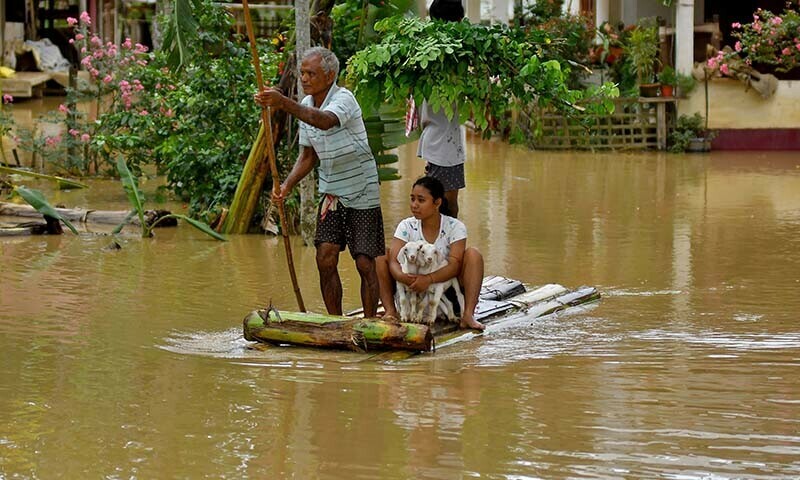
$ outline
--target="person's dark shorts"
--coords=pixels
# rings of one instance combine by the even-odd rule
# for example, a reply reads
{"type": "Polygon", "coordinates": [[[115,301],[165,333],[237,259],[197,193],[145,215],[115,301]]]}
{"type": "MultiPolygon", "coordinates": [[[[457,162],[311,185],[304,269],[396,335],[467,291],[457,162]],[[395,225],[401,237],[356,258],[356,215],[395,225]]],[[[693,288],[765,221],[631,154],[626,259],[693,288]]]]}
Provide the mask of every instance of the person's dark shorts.
{"type": "Polygon", "coordinates": [[[345,207],[340,202],[336,209],[328,211],[324,219],[320,219],[319,210],[318,215],[317,229],[314,243],[316,247],[321,243],[331,243],[338,244],[341,251],[348,247],[353,258],[362,254],[372,258],[386,254],[382,214],[380,207],[362,210],[345,207]]]}
{"type": "Polygon", "coordinates": [[[460,164],[455,166],[449,167],[440,166],[427,162],[426,164],[425,171],[426,175],[436,178],[443,184],[445,191],[459,190],[465,188],[464,164],[460,164]]]}

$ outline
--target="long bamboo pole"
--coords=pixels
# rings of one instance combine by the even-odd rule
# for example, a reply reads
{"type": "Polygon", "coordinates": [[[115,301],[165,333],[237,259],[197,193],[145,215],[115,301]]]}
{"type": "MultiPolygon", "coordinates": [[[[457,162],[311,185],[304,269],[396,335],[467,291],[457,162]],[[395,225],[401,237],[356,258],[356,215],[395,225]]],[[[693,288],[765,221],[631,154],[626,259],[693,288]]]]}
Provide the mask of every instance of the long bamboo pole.
{"type": "MultiPolygon", "coordinates": [[[[294,266],[283,201],[278,201],[277,203],[288,266],[298,305],[299,311],[304,312],[306,311],[297,279],[294,266]]],[[[269,107],[262,107],[261,113],[262,121],[266,134],[267,152],[273,184],[273,193],[279,192],[280,186],[280,180],[277,168],[273,140],[271,118],[271,112],[269,107]]],[[[251,19],[248,1],[243,0],[243,10],[245,23],[251,49],[252,59],[255,71],[257,87],[259,92],[263,89],[263,80],[260,66],[260,62],[251,19]]]]}

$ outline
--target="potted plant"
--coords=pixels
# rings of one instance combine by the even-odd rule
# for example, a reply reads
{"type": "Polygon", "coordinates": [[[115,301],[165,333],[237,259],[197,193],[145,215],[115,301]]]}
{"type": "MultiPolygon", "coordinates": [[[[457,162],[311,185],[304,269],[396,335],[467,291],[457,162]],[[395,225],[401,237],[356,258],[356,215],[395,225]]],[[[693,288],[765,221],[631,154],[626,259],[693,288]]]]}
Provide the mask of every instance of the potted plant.
{"type": "Polygon", "coordinates": [[[654,76],[656,65],[660,63],[657,57],[659,50],[658,31],[656,26],[651,24],[652,22],[641,21],[630,33],[626,47],[626,54],[630,57],[634,71],[635,71],[640,89],[640,95],[644,97],[654,97],[658,95],[659,86],[654,81],[654,76]]]}
{"type": "Polygon", "coordinates": [[[708,152],[711,148],[711,142],[716,135],[716,133],[708,129],[703,117],[699,112],[691,116],[685,115],[681,115],[678,119],[675,127],[671,132],[669,137],[670,143],[670,151],[674,153],[691,152],[708,152]]]}
{"type": "Polygon", "coordinates": [[[658,79],[661,85],[660,88],[662,97],[672,97],[675,86],[677,82],[677,76],[675,71],[673,67],[668,65],[663,67],[662,71],[658,74],[658,79]]]}

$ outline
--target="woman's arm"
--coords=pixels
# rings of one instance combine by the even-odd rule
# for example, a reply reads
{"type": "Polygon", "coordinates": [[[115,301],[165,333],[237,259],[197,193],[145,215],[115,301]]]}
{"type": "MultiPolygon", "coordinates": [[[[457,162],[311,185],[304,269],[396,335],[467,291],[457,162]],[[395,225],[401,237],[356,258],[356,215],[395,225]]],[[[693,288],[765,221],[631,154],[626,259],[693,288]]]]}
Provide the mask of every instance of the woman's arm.
{"type": "Polygon", "coordinates": [[[452,278],[457,277],[461,270],[463,257],[466,247],[466,239],[462,239],[454,242],[450,245],[450,251],[447,265],[430,274],[433,283],[438,283],[446,281],[452,278]]]}

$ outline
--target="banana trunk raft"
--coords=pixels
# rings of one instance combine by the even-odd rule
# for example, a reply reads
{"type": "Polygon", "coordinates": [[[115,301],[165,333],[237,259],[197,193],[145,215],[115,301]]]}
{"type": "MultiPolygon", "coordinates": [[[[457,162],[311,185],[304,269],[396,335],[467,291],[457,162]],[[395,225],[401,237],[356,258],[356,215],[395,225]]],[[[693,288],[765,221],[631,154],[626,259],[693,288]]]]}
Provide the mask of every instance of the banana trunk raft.
{"type": "MultiPolygon", "coordinates": [[[[252,311],[244,318],[243,326],[245,340],[278,345],[285,344],[360,351],[431,351],[436,343],[440,346],[459,337],[466,331],[459,329],[457,324],[439,320],[431,327],[420,324],[387,322],[380,319],[359,317],[358,311],[342,316],[314,313],[280,312],[271,307],[252,311]]],[[[499,276],[484,277],[475,317],[487,326],[496,325],[521,318],[532,319],[599,300],[601,294],[593,287],[582,287],[572,290],[557,284],[549,284],[529,291],[521,282],[499,276]]]]}

